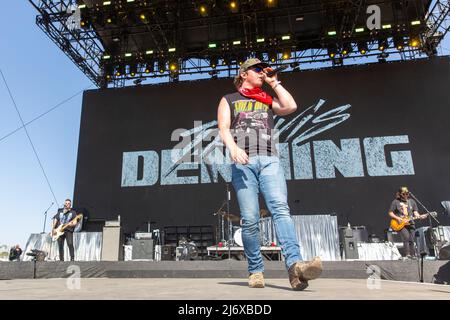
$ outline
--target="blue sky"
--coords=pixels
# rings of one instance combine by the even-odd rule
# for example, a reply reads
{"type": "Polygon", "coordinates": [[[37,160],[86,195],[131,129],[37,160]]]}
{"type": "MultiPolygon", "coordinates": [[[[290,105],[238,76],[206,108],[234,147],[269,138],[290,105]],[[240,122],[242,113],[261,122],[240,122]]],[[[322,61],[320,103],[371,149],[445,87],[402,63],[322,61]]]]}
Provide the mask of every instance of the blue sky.
{"type": "MultiPolygon", "coordinates": [[[[3,4],[0,14],[0,68],[6,79],[10,90],[25,122],[29,121],[43,113],[60,102],[88,87],[94,88],[91,82],[57,47],[35,24],[35,17],[37,13],[28,1],[9,1],[3,4]]],[[[17,243],[24,247],[30,234],[43,232],[44,212],[54,200],[26,134],[23,129],[0,141],[0,244],[12,245],[17,243]]],[[[59,203],[63,203],[64,199],[73,195],[82,100],[82,93],[26,127],[28,131],[59,203]]],[[[0,139],[22,125],[2,78],[0,76],[0,139]]],[[[448,36],[443,42],[440,54],[450,54],[450,42],[448,36]]],[[[50,220],[56,209],[56,203],[49,211],[46,227],[47,233],[50,228],[50,220]]]]}

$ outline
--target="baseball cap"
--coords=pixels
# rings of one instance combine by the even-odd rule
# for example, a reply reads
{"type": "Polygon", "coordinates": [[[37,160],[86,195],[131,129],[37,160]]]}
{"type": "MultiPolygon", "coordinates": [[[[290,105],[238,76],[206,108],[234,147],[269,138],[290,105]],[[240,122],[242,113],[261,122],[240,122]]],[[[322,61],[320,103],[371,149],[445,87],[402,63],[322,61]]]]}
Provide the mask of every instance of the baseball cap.
{"type": "Polygon", "coordinates": [[[409,191],[407,187],[404,186],[399,188],[399,193],[409,193],[409,191]]]}
{"type": "Polygon", "coordinates": [[[257,65],[262,67],[265,68],[271,66],[268,64],[263,62],[257,58],[249,58],[240,66],[239,73],[247,71],[250,68],[257,65]]]}

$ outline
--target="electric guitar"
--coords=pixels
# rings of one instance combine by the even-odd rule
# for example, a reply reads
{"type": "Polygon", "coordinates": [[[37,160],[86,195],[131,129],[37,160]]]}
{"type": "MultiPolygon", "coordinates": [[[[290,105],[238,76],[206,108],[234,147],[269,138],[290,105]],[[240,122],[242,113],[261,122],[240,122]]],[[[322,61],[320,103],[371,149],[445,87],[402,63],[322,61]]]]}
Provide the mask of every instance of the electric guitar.
{"type": "Polygon", "coordinates": [[[54,229],[52,233],[52,241],[56,241],[63,235],[66,228],[69,227],[72,222],[76,222],[77,223],[83,216],[82,214],[78,214],[76,217],[69,222],[65,224],[63,224],[54,229]]]}
{"type": "MultiPolygon", "coordinates": [[[[394,231],[399,231],[403,229],[405,227],[411,224],[411,221],[419,219],[421,219],[421,217],[415,218],[417,217],[410,218],[406,216],[401,217],[402,221],[400,222],[396,219],[391,219],[390,226],[390,228],[394,231]]],[[[426,218],[429,214],[430,215],[436,218],[437,214],[436,212],[432,212],[425,214],[426,218]]]]}

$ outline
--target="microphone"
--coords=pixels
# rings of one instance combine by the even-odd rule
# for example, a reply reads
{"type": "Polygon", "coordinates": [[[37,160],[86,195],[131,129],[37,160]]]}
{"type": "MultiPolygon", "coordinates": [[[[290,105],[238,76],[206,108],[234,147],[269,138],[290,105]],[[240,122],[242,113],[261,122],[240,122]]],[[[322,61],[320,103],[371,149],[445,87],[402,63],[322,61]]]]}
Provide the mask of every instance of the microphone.
{"type": "Polygon", "coordinates": [[[288,68],[288,66],[286,65],[281,66],[276,68],[271,71],[267,72],[266,76],[271,77],[273,76],[279,72],[284,70],[288,68]]]}

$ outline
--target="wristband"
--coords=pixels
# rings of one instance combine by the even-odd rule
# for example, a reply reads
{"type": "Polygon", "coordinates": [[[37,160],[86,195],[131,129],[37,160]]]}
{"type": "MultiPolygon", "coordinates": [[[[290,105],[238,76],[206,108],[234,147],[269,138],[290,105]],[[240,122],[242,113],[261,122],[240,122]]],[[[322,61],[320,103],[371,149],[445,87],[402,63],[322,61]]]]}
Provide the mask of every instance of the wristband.
{"type": "Polygon", "coordinates": [[[280,84],[281,84],[281,81],[277,81],[275,86],[271,88],[274,89],[280,84]]]}

